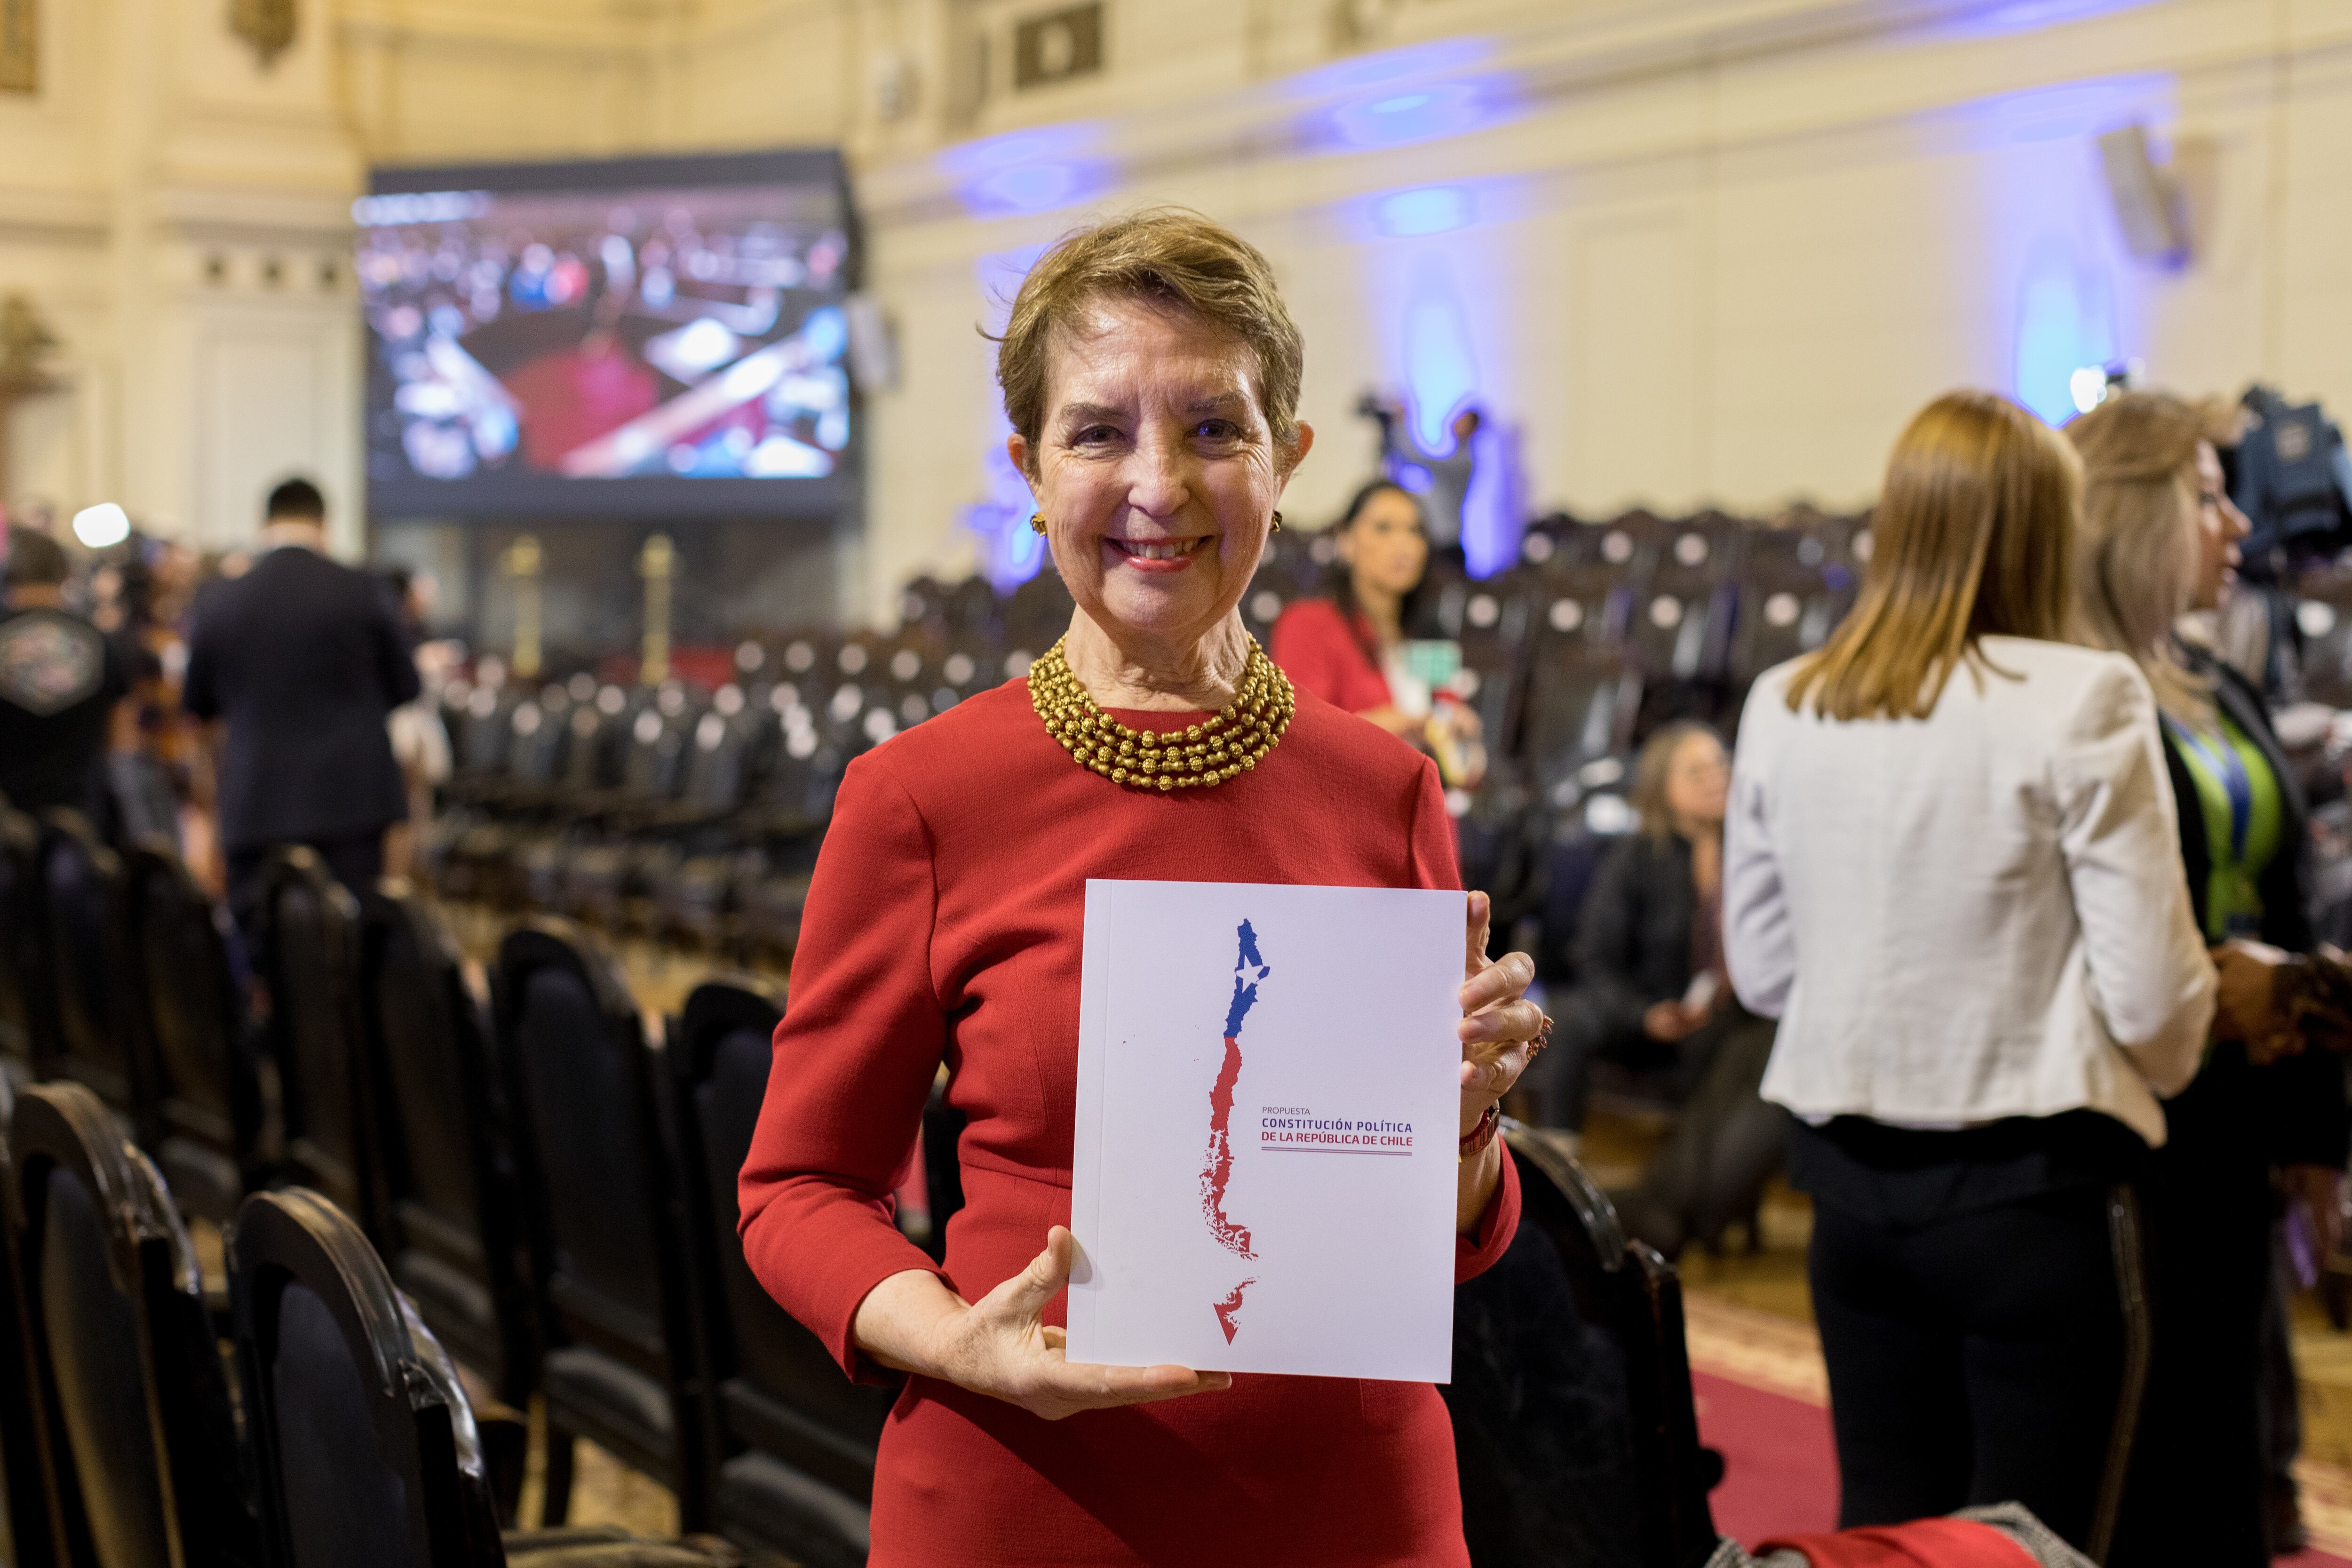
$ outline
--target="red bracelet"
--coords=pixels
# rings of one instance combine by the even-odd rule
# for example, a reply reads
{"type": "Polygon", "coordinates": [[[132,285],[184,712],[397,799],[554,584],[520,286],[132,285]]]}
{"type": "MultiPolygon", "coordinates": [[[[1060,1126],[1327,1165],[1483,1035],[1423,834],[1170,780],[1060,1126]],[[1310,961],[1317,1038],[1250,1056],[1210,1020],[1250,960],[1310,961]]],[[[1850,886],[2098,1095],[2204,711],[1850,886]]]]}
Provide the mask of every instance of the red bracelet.
{"type": "Polygon", "coordinates": [[[1458,1161],[1465,1162],[1479,1155],[1494,1139],[1499,1128],[1499,1111],[1497,1103],[1490,1103],[1472,1130],[1460,1137],[1458,1144],[1458,1161]]]}

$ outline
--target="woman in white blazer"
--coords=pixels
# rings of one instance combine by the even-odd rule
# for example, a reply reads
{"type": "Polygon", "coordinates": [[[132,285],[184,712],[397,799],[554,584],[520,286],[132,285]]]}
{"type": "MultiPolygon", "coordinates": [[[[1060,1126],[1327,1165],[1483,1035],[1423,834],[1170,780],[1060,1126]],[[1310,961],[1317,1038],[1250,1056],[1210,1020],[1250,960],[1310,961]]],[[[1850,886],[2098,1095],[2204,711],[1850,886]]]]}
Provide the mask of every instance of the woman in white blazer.
{"type": "Polygon", "coordinates": [[[1781,1022],[1761,1093],[1796,1114],[1790,1175],[1816,1204],[1809,1271],[1828,1367],[1848,1527],[1945,1513],[1970,1504],[2019,1500],[2096,1559],[2112,1530],[2147,1346],[2131,1180],[2166,1128],[2158,1102],[2194,1074],[2215,1013],[2216,973],[2190,911],[2152,694],[2133,659],[2066,641],[2082,471],[2066,441],[2003,398],[1957,392],[1923,410],[1896,443],[1873,521],[1874,552],[1856,608],[1821,651],[1761,677],[1747,702],[1736,756],[1723,878],[1727,969],[1744,1004],[1781,1022]]]}

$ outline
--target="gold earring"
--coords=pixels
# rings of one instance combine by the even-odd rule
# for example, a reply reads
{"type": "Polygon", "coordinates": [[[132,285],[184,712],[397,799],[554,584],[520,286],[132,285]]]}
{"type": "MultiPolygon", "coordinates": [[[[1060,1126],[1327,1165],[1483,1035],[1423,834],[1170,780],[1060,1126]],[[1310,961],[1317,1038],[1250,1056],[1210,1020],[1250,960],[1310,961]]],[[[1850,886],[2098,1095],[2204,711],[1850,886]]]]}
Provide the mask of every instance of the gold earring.
{"type": "Polygon", "coordinates": [[[1047,532],[1045,521],[1041,512],[1034,513],[1029,521],[1029,524],[1033,531],[1040,536],[1047,532]]]}
{"type": "Polygon", "coordinates": [[[1272,515],[1272,525],[1271,531],[1276,532],[1281,531],[1283,521],[1282,513],[1276,509],[1272,515]]]}

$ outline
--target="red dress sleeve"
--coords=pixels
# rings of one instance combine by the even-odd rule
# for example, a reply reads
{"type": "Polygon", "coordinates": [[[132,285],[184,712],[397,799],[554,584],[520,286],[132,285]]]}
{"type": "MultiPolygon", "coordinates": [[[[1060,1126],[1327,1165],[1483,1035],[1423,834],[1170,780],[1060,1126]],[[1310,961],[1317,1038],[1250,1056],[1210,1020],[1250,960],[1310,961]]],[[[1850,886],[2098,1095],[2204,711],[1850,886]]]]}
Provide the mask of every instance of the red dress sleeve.
{"type": "MultiPolygon", "coordinates": [[[[1413,805],[1410,842],[1415,887],[1451,889],[1461,888],[1454,831],[1434,761],[1422,760],[1420,784],[1413,805]]],[[[1457,1284],[1484,1272],[1499,1259],[1514,1237],[1520,1213],[1521,1193],[1515,1163],[1506,1153],[1498,1184],[1473,1235],[1457,1236],[1454,1277],[1457,1284]]]]}
{"type": "Polygon", "coordinates": [[[948,1033],[929,964],[936,902],[929,830],[903,788],[868,755],[847,769],[814,875],[763,1105],[738,1187],[745,1261],[772,1298],[820,1338],[852,1377],[876,1373],[855,1349],[852,1321],[865,1296],[886,1277],[913,1268],[948,1276],[895,1227],[893,1194],[915,1138],[948,1033]]]}
{"type": "Polygon", "coordinates": [[[1392,704],[1392,697],[1386,680],[1352,636],[1338,605],[1323,598],[1297,601],[1284,610],[1270,634],[1269,656],[1297,686],[1349,712],[1357,713],[1392,704]]]}

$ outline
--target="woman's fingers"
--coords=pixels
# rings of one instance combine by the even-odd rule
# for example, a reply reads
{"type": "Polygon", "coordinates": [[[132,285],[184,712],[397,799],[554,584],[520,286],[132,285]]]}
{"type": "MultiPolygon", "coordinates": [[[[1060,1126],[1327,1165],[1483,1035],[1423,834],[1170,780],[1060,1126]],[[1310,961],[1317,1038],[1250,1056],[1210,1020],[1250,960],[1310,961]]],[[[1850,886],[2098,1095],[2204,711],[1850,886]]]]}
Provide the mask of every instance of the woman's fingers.
{"type": "Polygon", "coordinates": [[[1518,1041],[1494,1054],[1465,1058],[1461,1066],[1460,1081],[1464,1094],[1496,1098],[1507,1093],[1533,1058],[1527,1041],[1518,1041]]]}
{"type": "Polygon", "coordinates": [[[1048,1304],[1067,1286],[1075,1241],[1067,1228],[1056,1225],[1049,1229],[1046,1247],[1019,1273],[1001,1284],[978,1304],[982,1309],[999,1310],[1018,1317],[1033,1319],[1041,1316],[1048,1304]]]}
{"type": "Polygon", "coordinates": [[[1535,1004],[1523,999],[1491,1006],[1462,1020],[1457,1031],[1465,1047],[1533,1039],[1540,1033],[1544,1014],[1535,1004]]]}
{"type": "Polygon", "coordinates": [[[1474,977],[1488,967],[1486,950],[1490,935],[1492,903],[1489,894],[1475,890],[1468,893],[1466,904],[1465,977],[1474,977]]]}
{"type": "Polygon", "coordinates": [[[1075,1240],[1068,1228],[1051,1226],[1045,1247],[1017,1274],[1001,1283],[967,1311],[958,1364],[965,1368],[954,1380],[1018,1405],[1046,1419],[1058,1419],[1079,1411],[1163,1400],[1230,1387],[1231,1374],[1169,1365],[1138,1368],[1068,1363],[1066,1331],[1040,1321],[1045,1308],[1066,1289],[1075,1255],[1075,1240]]]}
{"type": "Polygon", "coordinates": [[[1073,1262],[1075,1247],[1074,1235],[1066,1227],[1058,1225],[1049,1227],[1046,1247],[1023,1272],[1023,1294],[1025,1299],[1034,1296],[1040,1309],[1066,1287],[1073,1262]]]}
{"type": "Polygon", "coordinates": [[[1055,1394],[1070,1403],[1073,1409],[1110,1407],[1159,1401],[1229,1388],[1232,1381],[1230,1373],[1201,1371],[1168,1364],[1139,1368],[1063,1362],[1058,1363],[1050,1382],[1055,1394]]]}
{"type": "Polygon", "coordinates": [[[1496,1004],[1519,1000],[1535,978],[1535,967],[1531,956],[1515,951],[1471,975],[1460,989],[1460,1004],[1465,1014],[1475,1014],[1496,1004]]]}

